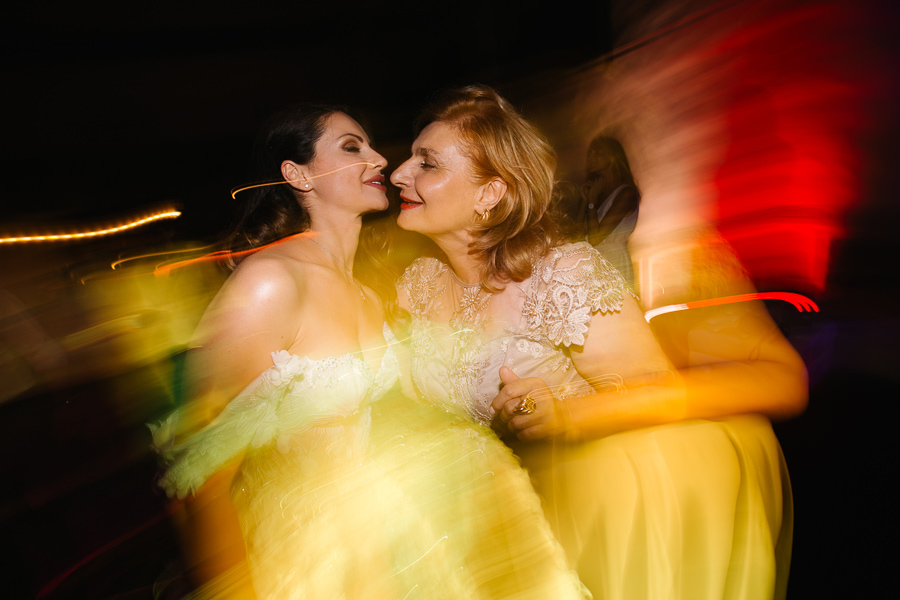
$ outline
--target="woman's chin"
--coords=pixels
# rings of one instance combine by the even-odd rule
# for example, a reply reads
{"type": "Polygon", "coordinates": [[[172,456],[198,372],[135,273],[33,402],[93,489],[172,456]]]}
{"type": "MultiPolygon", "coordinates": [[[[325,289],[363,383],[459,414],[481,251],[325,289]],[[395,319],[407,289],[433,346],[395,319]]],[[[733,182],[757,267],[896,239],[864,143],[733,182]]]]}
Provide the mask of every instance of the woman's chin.
{"type": "Polygon", "coordinates": [[[386,211],[390,207],[388,199],[385,197],[383,202],[372,203],[367,207],[361,211],[361,214],[366,214],[382,212],[386,211]]]}
{"type": "Polygon", "coordinates": [[[409,210],[401,210],[397,218],[397,225],[402,229],[413,232],[419,232],[419,229],[416,224],[414,219],[409,214],[409,210]]]}

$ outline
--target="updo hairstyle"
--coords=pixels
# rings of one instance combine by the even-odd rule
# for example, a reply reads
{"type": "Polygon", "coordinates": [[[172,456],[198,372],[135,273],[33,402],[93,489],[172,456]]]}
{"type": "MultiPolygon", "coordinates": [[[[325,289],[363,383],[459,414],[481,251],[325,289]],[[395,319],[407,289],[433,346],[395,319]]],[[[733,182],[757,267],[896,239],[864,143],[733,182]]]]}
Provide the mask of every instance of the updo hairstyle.
{"type": "MultiPolygon", "coordinates": [[[[282,162],[289,160],[301,165],[308,165],[315,157],[315,146],[324,133],[329,116],[338,113],[348,114],[343,107],[308,104],[295,104],[282,109],[266,120],[255,140],[251,156],[251,180],[255,183],[270,183],[284,181],[281,171],[282,162]]],[[[235,253],[260,247],[288,236],[308,230],[310,226],[309,212],[303,203],[304,192],[286,184],[280,185],[266,185],[238,192],[239,214],[228,243],[232,255],[227,264],[233,269],[243,255],[235,253]]]]}

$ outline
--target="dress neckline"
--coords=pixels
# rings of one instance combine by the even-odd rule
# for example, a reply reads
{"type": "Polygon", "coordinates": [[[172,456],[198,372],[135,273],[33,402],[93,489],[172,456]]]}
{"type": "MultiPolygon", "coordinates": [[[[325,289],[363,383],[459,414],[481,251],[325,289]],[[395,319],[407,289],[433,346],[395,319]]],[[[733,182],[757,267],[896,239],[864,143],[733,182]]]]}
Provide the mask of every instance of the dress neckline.
{"type": "Polygon", "coordinates": [[[368,373],[377,378],[385,372],[385,363],[389,356],[394,358],[395,354],[392,347],[397,341],[386,321],[383,325],[384,347],[385,349],[378,363],[377,369],[373,368],[370,362],[360,355],[364,350],[359,350],[338,355],[327,356],[320,358],[314,358],[304,355],[300,355],[283,349],[272,353],[273,359],[277,356],[284,356],[290,358],[295,358],[307,365],[311,365],[342,360],[348,360],[363,365],[368,373]]]}

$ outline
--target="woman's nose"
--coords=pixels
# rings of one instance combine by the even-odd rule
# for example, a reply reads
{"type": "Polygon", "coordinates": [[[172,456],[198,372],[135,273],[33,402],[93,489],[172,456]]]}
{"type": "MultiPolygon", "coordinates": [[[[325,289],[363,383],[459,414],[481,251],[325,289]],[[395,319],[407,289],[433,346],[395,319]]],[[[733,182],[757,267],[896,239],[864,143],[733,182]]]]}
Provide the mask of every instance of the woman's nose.
{"type": "Polygon", "coordinates": [[[397,169],[395,169],[390,178],[391,183],[399,187],[405,186],[406,182],[408,181],[407,172],[407,166],[409,162],[408,160],[400,165],[397,169]]]}
{"type": "Polygon", "coordinates": [[[373,151],[373,155],[372,155],[370,164],[374,165],[376,168],[383,169],[387,167],[388,162],[383,156],[378,153],[373,151]]]}

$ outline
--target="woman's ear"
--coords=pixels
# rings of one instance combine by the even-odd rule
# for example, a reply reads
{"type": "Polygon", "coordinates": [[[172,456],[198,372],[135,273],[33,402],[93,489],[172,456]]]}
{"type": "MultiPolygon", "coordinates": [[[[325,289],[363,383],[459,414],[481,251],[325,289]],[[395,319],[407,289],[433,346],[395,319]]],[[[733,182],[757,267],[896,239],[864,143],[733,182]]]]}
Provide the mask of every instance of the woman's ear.
{"type": "Polygon", "coordinates": [[[284,179],[294,188],[301,191],[311,191],[311,183],[304,167],[289,160],[284,160],[281,165],[281,173],[284,179]]]}
{"type": "Polygon", "coordinates": [[[499,177],[495,177],[479,187],[475,202],[475,211],[480,214],[486,210],[492,210],[503,197],[506,193],[508,184],[499,177]]]}

